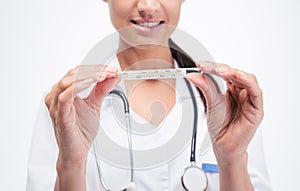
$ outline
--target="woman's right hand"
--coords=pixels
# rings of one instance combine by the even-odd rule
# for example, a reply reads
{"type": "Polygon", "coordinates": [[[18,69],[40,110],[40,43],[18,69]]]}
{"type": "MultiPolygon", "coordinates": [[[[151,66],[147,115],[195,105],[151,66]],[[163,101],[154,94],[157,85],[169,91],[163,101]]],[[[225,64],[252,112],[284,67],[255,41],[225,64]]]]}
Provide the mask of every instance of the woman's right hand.
{"type": "Polygon", "coordinates": [[[85,162],[87,157],[89,148],[98,131],[99,126],[101,105],[104,98],[114,87],[118,81],[118,69],[112,66],[98,65],[82,65],[71,70],[57,83],[53,86],[51,91],[47,95],[45,99],[46,105],[49,111],[52,121],[59,150],[58,160],[57,164],[65,164],[69,163],[76,164],[81,164],[85,162]],[[89,87],[96,82],[96,84],[90,94],[84,99],[79,97],[78,94],[89,87]]]}

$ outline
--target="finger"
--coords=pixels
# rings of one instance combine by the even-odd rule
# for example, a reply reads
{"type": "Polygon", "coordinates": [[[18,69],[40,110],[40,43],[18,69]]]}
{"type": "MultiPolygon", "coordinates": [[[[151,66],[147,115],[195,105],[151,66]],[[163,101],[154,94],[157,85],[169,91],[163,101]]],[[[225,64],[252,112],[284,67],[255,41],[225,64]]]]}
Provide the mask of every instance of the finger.
{"type": "Polygon", "coordinates": [[[191,73],[187,75],[187,79],[190,81],[197,87],[201,90],[204,96],[206,101],[207,111],[207,116],[208,126],[210,137],[213,142],[217,139],[219,133],[224,125],[224,123],[227,123],[226,119],[228,118],[228,112],[226,112],[227,105],[226,104],[226,103],[230,103],[225,100],[226,97],[222,95],[219,94],[217,88],[216,88],[214,83],[208,76],[197,73],[191,73]]]}
{"type": "Polygon", "coordinates": [[[229,79],[229,83],[227,83],[228,87],[230,88],[233,95],[235,95],[236,100],[241,91],[246,90],[252,105],[257,109],[262,109],[263,100],[262,99],[262,91],[259,87],[256,77],[252,74],[247,73],[242,71],[239,71],[235,74],[236,78],[229,79]]]}
{"type": "Polygon", "coordinates": [[[107,77],[114,77],[118,72],[118,68],[115,66],[105,65],[101,65],[102,64],[98,65],[84,65],[80,66],[79,71],[78,69],[78,74],[83,73],[83,74],[88,73],[94,73],[100,75],[101,73],[105,73],[107,77]]]}
{"type": "Polygon", "coordinates": [[[213,74],[217,75],[218,71],[220,73],[224,72],[229,69],[229,66],[228,66],[224,64],[214,62],[210,62],[206,61],[208,62],[197,62],[196,65],[199,69],[205,73],[213,74]]]}
{"type": "Polygon", "coordinates": [[[207,102],[207,106],[209,106],[217,99],[218,93],[214,83],[212,82],[210,78],[204,75],[197,73],[190,73],[187,75],[187,79],[191,82],[202,91],[207,102]]]}
{"type": "Polygon", "coordinates": [[[92,79],[88,79],[74,83],[64,91],[60,94],[58,96],[58,110],[61,111],[61,114],[64,115],[59,117],[68,117],[68,115],[71,111],[71,108],[73,104],[74,99],[79,93],[88,88],[92,85],[93,81],[92,79]],[[65,115],[67,116],[64,116],[65,115]]]}
{"type": "Polygon", "coordinates": [[[224,79],[225,81],[230,82],[235,86],[241,90],[241,89],[245,89],[248,91],[249,97],[254,106],[258,108],[262,107],[262,92],[258,85],[258,83],[256,77],[252,74],[247,73],[239,70],[237,69],[231,68],[227,65],[218,63],[208,62],[201,62],[203,63],[198,63],[197,65],[203,72],[213,74],[218,76],[224,79]]]}
{"type": "Polygon", "coordinates": [[[231,82],[235,83],[233,84],[242,88],[246,85],[242,83],[239,83],[239,76],[243,75],[245,76],[252,77],[253,81],[256,81],[257,84],[257,82],[255,76],[253,75],[234,68],[232,68],[225,64],[216,63],[212,62],[204,62],[200,63],[197,63],[197,67],[201,69],[204,73],[213,74],[218,76],[222,78],[227,82],[231,82]]]}
{"type": "Polygon", "coordinates": [[[82,66],[75,67],[77,68],[71,70],[59,81],[58,85],[57,94],[59,94],[74,83],[88,79],[93,79],[94,82],[98,82],[102,81],[106,78],[110,78],[116,76],[118,72],[118,68],[114,66],[96,65],[82,65],[82,66]]]}
{"type": "Polygon", "coordinates": [[[57,102],[55,102],[56,96],[57,98],[54,88],[58,85],[54,85],[52,89],[45,97],[45,103],[48,109],[50,116],[54,123],[55,120],[56,112],[57,105],[57,102]]]}
{"type": "Polygon", "coordinates": [[[249,96],[247,91],[244,89],[240,94],[239,98],[241,101],[243,113],[245,117],[243,120],[250,122],[253,126],[253,127],[257,128],[259,123],[260,123],[262,119],[264,114],[263,110],[263,106],[258,106],[261,108],[255,107],[254,108],[252,101],[251,102],[251,97],[249,96]]]}
{"type": "Polygon", "coordinates": [[[105,96],[113,90],[113,89],[120,80],[120,77],[117,77],[113,78],[107,78],[103,81],[102,82],[98,82],[90,94],[86,99],[87,103],[92,107],[98,111],[99,111],[102,104],[102,102],[105,96]]]}
{"type": "MultiPolygon", "coordinates": [[[[81,90],[80,86],[81,87],[85,84],[90,83],[88,82],[103,81],[105,78],[105,76],[96,76],[99,74],[95,74],[92,76],[88,76],[88,75],[77,78],[77,76],[76,75],[66,76],[63,78],[54,86],[53,91],[55,91],[55,96],[53,100],[54,105],[55,104],[59,102],[59,99],[64,99],[64,95],[62,98],[58,98],[61,96],[66,94],[66,95],[70,97],[70,93],[77,95],[77,89],[81,90]]],[[[63,100],[64,102],[66,101],[64,100],[63,100]]]]}
{"type": "Polygon", "coordinates": [[[86,78],[93,78],[96,82],[99,78],[101,79],[105,77],[110,78],[116,76],[118,73],[118,69],[116,66],[100,65],[83,65],[79,67],[78,67],[76,71],[73,75],[75,75],[77,80],[80,80],[86,78]]]}
{"type": "Polygon", "coordinates": [[[72,86],[74,87],[78,86],[78,88],[75,88],[75,93],[73,92],[74,95],[77,95],[76,89],[78,89],[82,91],[80,87],[84,84],[90,82],[88,81],[92,80],[92,82],[100,82],[104,80],[109,77],[113,77],[113,76],[117,75],[118,70],[119,69],[113,66],[95,65],[83,65],[75,68],[69,71],[58,83],[54,85],[51,91],[51,96],[45,101],[49,109],[51,105],[55,105],[59,102],[58,99],[61,99],[65,102],[65,96],[63,96],[62,95],[66,94],[70,97],[68,93],[72,93],[71,89],[72,90],[73,90],[72,86]],[[67,92],[63,93],[67,88],[71,88],[67,92]],[[59,96],[62,96],[62,97],[63,98],[59,98],[59,96]]]}
{"type": "Polygon", "coordinates": [[[225,81],[229,81],[233,80],[237,78],[238,72],[240,72],[240,70],[233,68],[232,68],[225,64],[216,63],[212,62],[199,62],[201,63],[197,63],[197,67],[203,71],[204,73],[217,75],[218,76],[224,79],[225,81]]]}
{"type": "Polygon", "coordinates": [[[93,74],[89,77],[92,77],[95,83],[96,82],[101,82],[108,78],[113,78],[117,76],[118,76],[118,72],[119,70],[117,67],[113,66],[99,65],[95,65],[97,66],[91,65],[93,66],[86,66],[84,67],[78,72],[79,74],[79,76],[86,76],[86,72],[87,73],[93,74]],[[80,75],[80,73],[81,73],[83,74],[80,75]]]}
{"type": "Polygon", "coordinates": [[[117,76],[119,71],[119,69],[115,66],[105,66],[104,71],[106,74],[107,78],[112,78],[117,76]]]}
{"type": "Polygon", "coordinates": [[[263,100],[262,91],[259,86],[257,82],[256,77],[252,75],[241,74],[239,75],[238,76],[238,81],[239,83],[244,85],[244,89],[248,90],[247,91],[247,93],[252,104],[256,109],[262,109],[263,105],[263,100]]]}
{"type": "Polygon", "coordinates": [[[232,82],[228,82],[226,83],[227,87],[227,90],[234,99],[237,100],[239,96],[239,93],[244,89],[237,86],[235,86],[232,82]]]}

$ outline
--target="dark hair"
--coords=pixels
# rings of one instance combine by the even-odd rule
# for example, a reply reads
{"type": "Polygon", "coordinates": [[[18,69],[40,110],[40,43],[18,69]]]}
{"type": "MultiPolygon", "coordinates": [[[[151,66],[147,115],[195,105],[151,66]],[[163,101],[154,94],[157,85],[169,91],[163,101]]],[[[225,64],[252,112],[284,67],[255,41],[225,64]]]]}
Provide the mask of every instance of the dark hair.
{"type": "MultiPolygon", "coordinates": [[[[181,68],[189,68],[196,67],[196,64],[190,56],[185,52],[176,44],[175,43],[172,39],[169,39],[168,43],[173,57],[177,62],[178,66],[181,68]]],[[[197,88],[200,95],[202,101],[204,105],[205,111],[206,113],[207,109],[206,104],[206,100],[203,93],[202,92],[199,88],[197,88]]]]}

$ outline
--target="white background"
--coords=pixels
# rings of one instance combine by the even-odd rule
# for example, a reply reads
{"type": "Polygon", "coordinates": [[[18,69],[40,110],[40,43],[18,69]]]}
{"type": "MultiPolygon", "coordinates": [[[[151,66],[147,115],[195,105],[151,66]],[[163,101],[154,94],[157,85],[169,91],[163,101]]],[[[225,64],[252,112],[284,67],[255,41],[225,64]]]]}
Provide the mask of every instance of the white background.
{"type": "MultiPolygon", "coordinates": [[[[299,74],[300,54],[300,0],[253,0],[249,1],[231,0],[211,0],[207,1],[191,0],[186,0],[182,8],[182,16],[179,28],[194,36],[205,45],[216,61],[226,63],[230,65],[256,74],[264,91],[265,105],[265,116],[262,126],[264,137],[267,164],[269,169],[271,182],[275,190],[299,190],[300,155],[297,147],[300,143],[299,128],[299,94],[297,82],[300,82],[299,74]]],[[[113,31],[109,18],[106,4],[99,0],[1,0],[0,5],[0,73],[1,92],[0,107],[0,125],[1,129],[0,138],[0,190],[24,190],[26,183],[26,169],[33,130],[37,112],[43,93],[69,69],[80,64],[83,58],[93,45],[113,31]]]]}

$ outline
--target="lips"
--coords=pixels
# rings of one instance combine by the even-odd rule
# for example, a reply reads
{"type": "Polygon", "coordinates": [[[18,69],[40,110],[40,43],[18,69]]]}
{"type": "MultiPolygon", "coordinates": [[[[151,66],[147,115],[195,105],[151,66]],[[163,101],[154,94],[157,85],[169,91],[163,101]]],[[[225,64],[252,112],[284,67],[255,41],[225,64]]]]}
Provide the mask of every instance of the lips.
{"type": "Polygon", "coordinates": [[[137,25],[141,27],[149,28],[153,28],[158,26],[164,23],[164,21],[153,21],[137,20],[131,20],[131,24],[132,23],[135,25],[137,25]]]}

